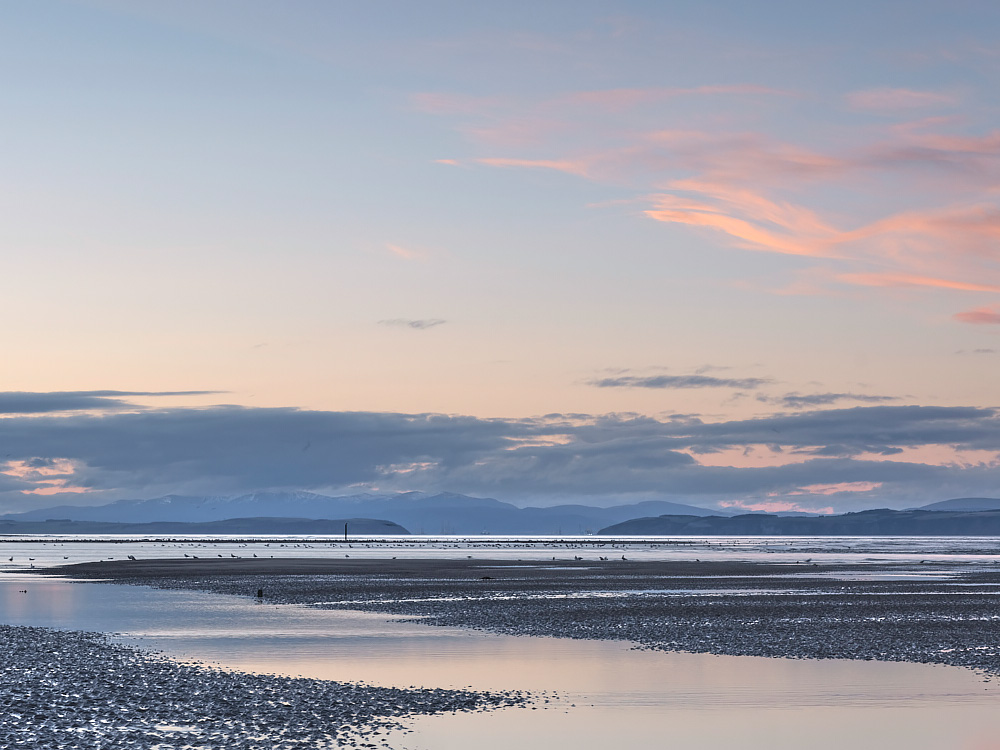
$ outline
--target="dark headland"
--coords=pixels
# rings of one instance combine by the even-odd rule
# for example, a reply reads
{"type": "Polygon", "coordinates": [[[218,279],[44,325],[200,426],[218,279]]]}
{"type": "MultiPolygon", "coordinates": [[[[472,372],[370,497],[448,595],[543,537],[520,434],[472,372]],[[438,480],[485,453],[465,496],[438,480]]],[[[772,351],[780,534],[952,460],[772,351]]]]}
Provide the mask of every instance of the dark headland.
{"type": "Polygon", "coordinates": [[[632,519],[603,528],[598,533],[604,535],[628,535],[651,536],[659,535],[808,536],[1000,536],[1000,510],[950,512],[938,510],[905,510],[875,509],[836,515],[806,516],[782,516],[760,513],[752,513],[726,517],[714,516],[665,515],[632,519]]]}

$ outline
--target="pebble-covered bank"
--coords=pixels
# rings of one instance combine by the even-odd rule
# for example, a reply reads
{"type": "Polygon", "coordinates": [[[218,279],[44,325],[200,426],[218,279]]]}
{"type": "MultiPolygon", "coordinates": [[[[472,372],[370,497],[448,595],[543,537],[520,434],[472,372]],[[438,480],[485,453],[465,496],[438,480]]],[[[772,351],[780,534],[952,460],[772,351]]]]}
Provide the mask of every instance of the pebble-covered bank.
{"type": "Polygon", "coordinates": [[[967,667],[1000,676],[1000,573],[954,566],[951,578],[923,579],[901,574],[899,580],[857,580],[854,574],[878,572],[872,565],[826,567],[707,563],[557,562],[528,565],[502,561],[400,561],[331,562],[325,574],[284,573],[300,570],[291,563],[254,571],[228,563],[187,576],[183,564],[143,573],[143,566],[69,566],[63,573],[108,576],[124,582],[245,595],[262,587],[267,601],[418,616],[428,623],[472,628],[507,634],[626,640],[647,648],[705,653],[802,658],[838,658],[944,664],[967,667]]]}
{"type": "Polygon", "coordinates": [[[385,747],[384,735],[407,715],[471,711],[523,704],[527,696],[518,692],[492,693],[435,689],[403,689],[222,671],[196,665],[180,664],[160,656],[114,642],[102,634],[0,625],[0,747],[68,750],[88,748],[273,750],[340,747],[385,747]]]}

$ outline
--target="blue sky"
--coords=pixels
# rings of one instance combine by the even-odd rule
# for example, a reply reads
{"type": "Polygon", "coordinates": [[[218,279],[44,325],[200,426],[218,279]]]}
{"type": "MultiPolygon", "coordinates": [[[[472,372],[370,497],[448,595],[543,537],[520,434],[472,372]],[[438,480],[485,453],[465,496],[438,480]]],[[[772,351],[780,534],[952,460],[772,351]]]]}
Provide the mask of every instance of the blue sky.
{"type": "Polygon", "coordinates": [[[0,9],[4,168],[0,174],[0,313],[0,510],[181,492],[453,490],[524,503],[584,500],[605,504],[655,496],[729,508],[849,510],[877,506],[904,507],[954,496],[998,494],[997,367],[1000,362],[1000,100],[1000,8],[991,3],[460,3],[81,0],[11,4],[0,9]]]}

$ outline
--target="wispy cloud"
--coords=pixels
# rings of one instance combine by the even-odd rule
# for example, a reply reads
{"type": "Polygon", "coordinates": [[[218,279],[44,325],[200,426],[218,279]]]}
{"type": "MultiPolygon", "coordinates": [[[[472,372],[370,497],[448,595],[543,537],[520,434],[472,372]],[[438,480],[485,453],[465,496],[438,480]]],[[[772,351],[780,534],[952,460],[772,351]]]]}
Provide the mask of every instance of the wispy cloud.
{"type": "Polygon", "coordinates": [[[784,254],[823,258],[837,256],[840,233],[820,220],[813,212],[793,204],[775,202],[751,191],[715,183],[688,181],[675,182],[674,188],[689,194],[699,194],[701,200],[693,200],[683,195],[662,194],[654,198],[656,207],[645,212],[647,216],[660,222],[684,224],[714,229],[730,237],[741,247],[784,254]]]}
{"type": "MultiPolygon", "coordinates": [[[[586,107],[612,114],[685,96],[788,96],[790,92],[754,84],[681,88],[622,88],[573,92],[530,103],[499,99],[464,100],[430,99],[437,110],[480,119],[463,127],[530,127],[530,154],[503,153],[465,159],[464,163],[496,168],[550,170],[609,184],[648,184],[646,216],[656,221],[702,231],[740,249],[809,258],[817,272],[802,293],[824,293],[845,285],[872,289],[1000,293],[1000,270],[989,260],[1000,236],[1000,130],[978,133],[958,132],[964,123],[954,118],[934,117],[865,130],[855,143],[830,148],[792,143],[767,133],[698,128],[626,131],[616,119],[568,117],[574,108],[586,107]],[[835,189],[857,194],[878,185],[895,185],[893,201],[870,200],[863,210],[831,212],[817,197],[835,189]],[[555,137],[546,142],[544,129],[563,116],[575,132],[574,138],[555,137]],[[880,215],[873,209],[879,205],[892,206],[880,215]]],[[[881,87],[852,93],[846,101],[857,110],[891,112],[960,104],[958,96],[951,92],[881,87]]],[[[525,138],[511,130],[509,144],[525,138]]]]}
{"type": "Polygon", "coordinates": [[[740,85],[708,85],[684,88],[671,87],[627,88],[605,89],[574,92],[550,100],[549,105],[564,105],[595,107],[617,112],[644,104],[656,103],[673,98],[689,96],[793,96],[796,92],[752,84],[740,85]]]}
{"type": "Polygon", "coordinates": [[[755,84],[748,83],[729,85],[706,85],[691,87],[637,87],[582,90],[552,96],[531,98],[504,96],[477,96],[444,92],[419,92],[410,96],[410,104],[417,110],[428,114],[458,116],[479,116],[496,115],[526,117],[554,117],[568,109],[591,108],[618,112],[641,105],[654,104],[679,97],[760,96],[796,96],[797,92],[755,84]]]}
{"type": "Polygon", "coordinates": [[[852,401],[864,403],[885,403],[899,400],[899,397],[848,393],[825,393],[807,394],[791,393],[780,397],[778,401],[784,406],[790,408],[809,408],[831,404],[843,401],[852,401]]]}
{"type": "Polygon", "coordinates": [[[896,273],[848,273],[836,275],[837,280],[856,285],[879,287],[931,287],[963,291],[990,292],[1000,292],[1000,286],[971,283],[945,279],[896,273]]]}
{"type": "Polygon", "coordinates": [[[958,103],[955,95],[943,92],[886,87],[853,92],[847,95],[846,99],[850,107],[861,110],[888,111],[906,110],[933,107],[950,106],[958,103]]]}
{"type": "Polygon", "coordinates": [[[724,388],[755,389],[773,382],[769,379],[763,378],[721,378],[698,374],[690,375],[621,376],[602,378],[589,381],[589,384],[601,388],[632,388],[667,389],[724,388]]]}
{"type": "Polygon", "coordinates": [[[138,397],[168,397],[214,395],[223,392],[217,391],[137,391],[96,390],[92,391],[28,392],[15,391],[0,392],[0,415],[21,414],[38,414],[58,412],[85,411],[109,411],[140,408],[131,401],[138,397]]]}
{"type": "Polygon", "coordinates": [[[401,327],[419,330],[423,330],[445,324],[447,320],[435,318],[427,319],[407,319],[397,318],[395,319],[385,319],[378,321],[379,325],[394,327],[401,327]]]}
{"type": "Polygon", "coordinates": [[[476,158],[475,163],[496,167],[508,167],[553,170],[583,177],[588,177],[588,167],[586,162],[582,160],[572,160],[566,159],[560,160],[499,158],[476,158]]]}
{"type": "Polygon", "coordinates": [[[953,316],[955,320],[965,323],[983,325],[1000,325],[1000,306],[988,306],[957,313],[953,316]]]}
{"type": "Polygon", "coordinates": [[[499,109],[509,108],[510,100],[500,97],[474,96],[444,92],[421,92],[410,95],[410,103],[417,110],[425,113],[439,115],[479,115],[499,109]]]}
{"type": "Polygon", "coordinates": [[[387,250],[395,256],[402,259],[410,261],[415,260],[424,260],[428,257],[426,251],[407,247],[398,244],[388,243],[385,246],[387,250]]]}

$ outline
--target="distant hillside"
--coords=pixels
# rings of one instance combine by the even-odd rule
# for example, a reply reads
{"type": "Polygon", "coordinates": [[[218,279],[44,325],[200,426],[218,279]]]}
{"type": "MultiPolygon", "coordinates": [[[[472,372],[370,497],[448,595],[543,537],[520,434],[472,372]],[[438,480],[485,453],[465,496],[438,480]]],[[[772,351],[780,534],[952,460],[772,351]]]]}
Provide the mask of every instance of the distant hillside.
{"type": "Polygon", "coordinates": [[[492,498],[479,498],[450,493],[433,494],[414,492],[386,495],[365,494],[334,497],[305,492],[288,493],[256,493],[235,497],[201,497],[173,495],[147,500],[124,500],[101,506],[60,506],[0,517],[15,521],[44,521],[52,518],[106,523],[207,522],[225,519],[262,517],[331,519],[358,517],[390,519],[417,534],[584,534],[631,518],[668,514],[698,516],[712,515],[713,511],[688,505],[658,501],[650,501],[609,508],[575,505],[521,508],[492,498]]]}
{"type": "Polygon", "coordinates": [[[700,517],[669,515],[634,519],[601,529],[598,533],[604,535],[699,535],[856,536],[1000,536],[1000,510],[973,512],[947,512],[922,510],[902,511],[880,509],[830,516],[800,517],[784,517],[758,513],[729,517],[700,517]]]}
{"type": "Polygon", "coordinates": [[[188,523],[172,521],[137,523],[119,523],[99,521],[76,521],[64,519],[51,519],[43,521],[17,521],[0,519],[0,534],[6,535],[23,534],[167,534],[176,535],[195,534],[222,535],[243,534],[259,536],[264,535],[344,535],[346,523],[348,534],[352,536],[393,535],[408,535],[408,530],[393,522],[366,518],[332,519],[273,518],[260,517],[227,519],[217,521],[188,523]]]}
{"type": "Polygon", "coordinates": [[[994,510],[1000,510],[1000,499],[990,498],[957,498],[938,502],[916,508],[915,510],[966,512],[972,512],[994,510]]]}

